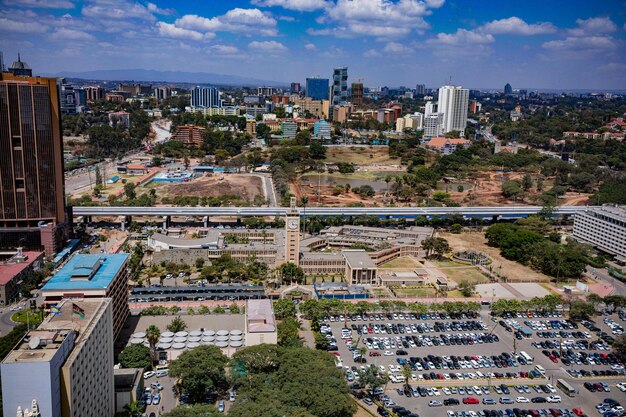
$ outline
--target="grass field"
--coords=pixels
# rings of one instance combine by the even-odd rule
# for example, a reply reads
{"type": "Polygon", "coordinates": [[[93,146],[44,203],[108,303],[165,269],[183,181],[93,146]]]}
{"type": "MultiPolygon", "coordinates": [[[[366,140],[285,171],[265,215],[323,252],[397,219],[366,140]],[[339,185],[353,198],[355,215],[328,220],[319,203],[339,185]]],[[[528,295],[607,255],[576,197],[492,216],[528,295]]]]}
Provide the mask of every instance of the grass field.
{"type": "Polygon", "coordinates": [[[384,264],[380,266],[380,269],[388,269],[401,268],[412,269],[419,266],[414,260],[408,257],[399,257],[384,264]]]}
{"type": "Polygon", "coordinates": [[[464,266],[468,266],[467,264],[459,262],[452,260],[430,260],[432,263],[439,267],[453,267],[464,266]]]}
{"type": "Polygon", "coordinates": [[[41,313],[33,313],[29,310],[25,309],[17,312],[13,314],[11,318],[14,322],[21,323],[25,323],[29,322],[32,325],[41,322],[41,313]]]}
{"type": "Polygon", "coordinates": [[[434,288],[430,287],[422,287],[418,288],[394,288],[393,290],[397,297],[417,297],[430,298],[435,297],[436,292],[434,288]]]}
{"type": "Polygon", "coordinates": [[[465,280],[473,284],[485,283],[489,282],[488,278],[483,275],[475,268],[470,266],[465,268],[440,268],[441,271],[458,284],[462,281],[465,280]]]}
{"type": "Polygon", "coordinates": [[[362,165],[376,164],[387,165],[400,165],[400,158],[391,158],[388,153],[388,147],[345,147],[341,147],[329,147],[326,154],[325,162],[331,163],[340,162],[347,162],[362,165]]]}

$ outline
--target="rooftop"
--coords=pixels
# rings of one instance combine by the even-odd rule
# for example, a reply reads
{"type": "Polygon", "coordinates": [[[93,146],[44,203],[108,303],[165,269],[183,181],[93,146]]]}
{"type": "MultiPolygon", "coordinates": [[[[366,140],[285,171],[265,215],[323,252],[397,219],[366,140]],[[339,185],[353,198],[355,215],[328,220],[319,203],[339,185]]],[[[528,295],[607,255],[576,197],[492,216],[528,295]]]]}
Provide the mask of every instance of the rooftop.
{"type": "Polygon", "coordinates": [[[348,265],[354,269],[376,269],[376,266],[366,251],[362,250],[345,250],[341,252],[344,256],[348,265]]]}
{"type": "Polygon", "coordinates": [[[124,266],[129,256],[128,254],[75,254],[42,288],[43,291],[92,289],[106,289],[124,266]]]}
{"type": "Polygon", "coordinates": [[[12,279],[34,263],[38,258],[41,254],[41,252],[31,251],[23,252],[25,259],[18,263],[14,256],[4,262],[0,262],[0,285],[5,285],[12,279]]]}
{"type": "Polygon", "coordinates": [[[271,301],[268,299],[259,299],[257,300],[248,300],[247,303],[246,313],[247,331],[251,333],[273,332],[276,331],[276,325],[271,301]]]}

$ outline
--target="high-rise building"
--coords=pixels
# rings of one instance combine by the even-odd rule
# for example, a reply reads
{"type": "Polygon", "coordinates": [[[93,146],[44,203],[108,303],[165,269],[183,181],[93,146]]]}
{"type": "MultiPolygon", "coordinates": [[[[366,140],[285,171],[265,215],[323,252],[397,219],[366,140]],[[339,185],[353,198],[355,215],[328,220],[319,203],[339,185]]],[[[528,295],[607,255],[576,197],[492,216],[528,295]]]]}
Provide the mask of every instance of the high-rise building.
{"type": "Polygon", "coordinates": [[[60,108],[62,114],[74,114],[77,112],[76,93],[74,86],[66,83],[64,78],[60,78],[58,81],[58,85],[60,101],[60,108]]]}
{"type": "Polygon", "coordinates": [[[442,131],[443,113],[432,113],[424,117],[424,132],[423,134],[424,138],[430,138],[437,137],[442,135],[442,131]]]}
{"type": "Polygon", "coordinates": [[[364,91],[363,84],[362,82],[358,82],[356,83],[352,83],[351,86],[351,91],[352,103],[358,106],[362,104],[363,102],[363,95],[364,91]]]}
{"type": "Polygon", "coordinates": [[[171,95],[171,91],[169,87],[165,86],[161,86],[159,87],[155,87],[153,90],[154,97],[158,100],[163,100],[169,98],[171,95]]]}
{"type": "Polygon", "coordinates": [[[306,96],[311,98],[314,100],[329,100],[329,79],[323,78],[313,77],[315,78],[306,78],[306,96]]]}
{"type": "Polygon", "coordinates": [[[437,103],[435,103],[431,101],[427,101],[425,105],[425,113],[424,111],[425,117],[437,112],[437,103]]]}
{"type": "Polygon", "coordinates": [[[293,94],[299,94],[301,91],[301,84],[297,82],[293,82],[292,84],[291,82],[290,92],[293,94]]]}
{"type": "Polygon", "coordinates": [[[54,254],[62,247],[68,231],[71,218],[66,212],[64,197],[64,178],[63,153],[59,97],[56,79],[52,78],[26,77],[18,76],[8,73],[0,73],[0,248],[14,248],[18,246],[45,250],[47,256],[54,254]]]}
{"type": "Polygon", "coordinates": [[[296,206],[296,202],[295,197],[292,197],[290,207],[286,214],[285,229],[285,254],[284,261],[294,263],[295,265],[299,265],[299,251],[300,229],[300,216],[299,211],[296,206]]]}
{"type": "Polygon", "coordinates": [[[507,95],[512,95],[513,93],[513,91],[512,86],[508,83],[507,83],[504,88],[504,94],[507,95]]]}
{"type": "Polygon", "coordinates": [[[0,72],[4,72],[5,71],[4,60],[2,51],[0,51],[0,72]]]}
{"type": "Polygon", "coordinates": [[[579,241],[590,244],[604,252],[616,257],[619,261],[624,262],[626,259],[626,210],[619,206],[614,206],[607,205],[599,207],[586,209],[584,212],[579,212],[574,216],[573,237],[579,241]]]}
{"type": "Polygon", "coordinates": [[[338,105],[347,102],[349,97],[348,92],[347,82],[348,76],[348,67],[340,67],[334,68],[333,75],[333,82],[331,90],[331,105],[338,105]]]}
{"type": "Polygon", "coordinates": [[[438,104],[438,112],[443,114],[442,129],[443,134],[455,130],[460,132],[463,137],[466,126],[469,100],[469,90],[458,86],[450,86],[446,85],[439,89],[438,104]]]}
{"type": "Polygon", "coordinates": [[[265,96],[270,97],[274,94],[274,89],[273,87],[269,87],[265,86],[263,87],[258,87],[257,90],[257,94],[261,96],[265,96]]]}
{"type": "Polygon", "coordinates": [[[36,330],[31,330],[3,360],[0,369],[2,378],[3,412],[5,416],[15,416],[18,408],[27,409],[36,399],[41,416],[58,417],[113,417],[115,411],[112,309],[112,300],[105,298],[90,300],[75,298],[63,301],[56,306],[58,311],[49,315],[36,330]]]}
{"type": "Polygon", "coordinates": [[[426,88],[424,84],[417,84],[416,87],[415,93],[418,95],[425,95],[426,93],[426,88]]]}
{"type": "Polygon", "coordinates": [[[32,69],[26,63],[22,61],[19,52],[18,54],[18,59],[12,63],[8,70],[11,73],[16,76],[25,77],[32,77],[32,69]]]}
{"type": "Polygon", "coordinates": [[[83,88],[85,90],[87,97],[87,101],[91,102],[105,99],[105,90],[103,87],[95,86],[88,86],[83,88]]]}
{"type": "Polygon", "coordinates": [[[191,94],[191,107],[200,108],[218,108],[222,107],[220,96],[220,92],[217,88],[213,87],[207,87],[197,86],[192,89],[191,94]]]}

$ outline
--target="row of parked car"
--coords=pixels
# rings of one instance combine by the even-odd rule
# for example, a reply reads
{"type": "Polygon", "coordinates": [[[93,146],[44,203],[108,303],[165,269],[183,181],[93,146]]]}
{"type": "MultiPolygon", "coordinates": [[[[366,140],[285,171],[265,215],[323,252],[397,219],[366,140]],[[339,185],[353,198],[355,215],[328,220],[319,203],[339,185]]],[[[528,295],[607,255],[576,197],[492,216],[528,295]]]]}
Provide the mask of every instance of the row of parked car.
{"type": "Polygon", "coordinates": [[[352,324],[351,329],[360,335],[367,334],[396,334],[431,333],[435,332],[442,333],[449,333],[455,331],[482,331],[487,330],[487,326],[481,321],[461,321],[457,322],[451,321],[441,322],[437,321],[434,323],[385,323],[377,324],[379,323],[352,324]]]}
{"type": "Polygon", "coordinates": [[[566,371],[570,376],[578,378],[589,377],[613,376],[626,375],[626,373],[623,369],[621,370],[600,370],[594,369],[590,371],[582,369],[567,369],[566,371]]]}
{"type": "Polygon", "coordinates": [[[429,320],[462,320],[475,319],[478,317],[478,313],[473,312],[459,313],[438,313],[434,312],[432,313],[417,314],[413,313],[397,313],[363,314],[330,316],[322,319],[323,322],[342,322],[347,320],[352,321],[359,321],[410,320],[420,320],[424,321],[429,320]]]}
{"type": "Polygon", "coordinates": [[[417,371],[433,369],[471,369],[490,368],[495,367],[500,368],[515,367],[519,366],[518,360],[524,360],[521,356],[517,358],[507,352],[503,352],[498,355],[467,355],[463,356],[455,355],[446,355],[442,356],[436,355],[429,355],[421,357],[418,356],[409,358],[407,363],[412,369],[417,371]]]}
{"type": "Polygon", "coordinates": [[[624,369],[624,363],[626,362],[626,358],[622,355],[617,353],[605,353],[593,352],[575,351],[570,348],[562,348],[558,350],[558,341],[557,343],[541,344],[538,346],[555,347],[553,350],[543,349],[542,352],[545,356],[549,358],[556,364],[560,358],[565,366],[576,365],[586,365],[597,366],[604,365],[609,366],[614,370],[619,370],[624,369]]]}
{"type": "Polygon", "coordinates": [[[610,398],[606,398],[600,403],[596,405],[596,410],[604,417],[617,417],[621,416],[626,415],[626,411],[622,405],[617,401],[610,398]]]}
{"type": "Polygon", "coordinates": [[[528,311],[524,312],[503,312],[501,317],[506,319],[515,318],[561,318],[563,314],[559,311],[528,311]]]}
{"type": "Polygon", "coordinates": [[[455,412],[451,410],[447,410],[447,417],[563,417],[584,416],[584,413],[578,408],[569,409],[565,408],[531,409],[510,408],[503,410],[480,410],[476,412],[472,411],[455,412]]]}
{"type": "MultiPolygon", "coordinates": [[[[440,335],[422,336],[424,335],[412,336],[380,337],[368,337],[364,339],[365,345],[368,350],[380,350],[402,348],[408,349],[409,348],[433,346],[475,345],[489,343],[496,343],[500,341],[497,335],[484,333],[475,333],[467,333],[451,335],[446,334],[440,335]]],[[[351,335],[346,338],[351,338],[351,335]]]]}

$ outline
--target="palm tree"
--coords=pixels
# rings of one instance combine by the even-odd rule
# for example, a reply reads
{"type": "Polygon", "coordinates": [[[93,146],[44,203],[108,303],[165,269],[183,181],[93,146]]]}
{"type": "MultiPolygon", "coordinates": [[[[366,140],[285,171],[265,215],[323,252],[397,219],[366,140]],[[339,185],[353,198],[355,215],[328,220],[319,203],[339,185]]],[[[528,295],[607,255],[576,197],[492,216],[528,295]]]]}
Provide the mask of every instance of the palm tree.
{"type": "Polygon", "coordinates": [[[144,410],[144,406],[142,402],[138,401],[134,401],[129,403],[124,406],[125,414],[128,417],[139,417],[143,415],[144,410]]]}
{"type": "Polygon", "coordinates": [[[160,337],[161,333],[158,327],[154,325],[150,325],[146,330],[146,337],[149,343],[151,356],[153,363],[157,362],[156,361],[156,345],[160,337]]]}
{"type": "Polygon", "coordinates": [[[412,370],[410,366],[406,365],[404,367],[403,365],[401,372],[405,379],[405,389],[410,390],[411,388],[409,382],[412,374],[412,370]]]}
{"type": "Polygon", "coordinates": [[[304,234],[306,234],[306,207],[309,201],[308,196],[302,196],[300,200],[300,204],[303,208],[303,224],[304,234]]]}
{"type": "Polygon", "coordinates": [[[386,197],[388,196],[389,192],[389,184],[392,180],[392,177],[388,175],[389,176],[386,176],[384,180],[386,184],[386,197]]]}

